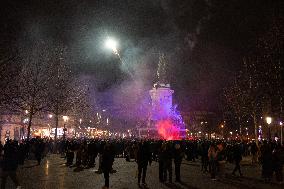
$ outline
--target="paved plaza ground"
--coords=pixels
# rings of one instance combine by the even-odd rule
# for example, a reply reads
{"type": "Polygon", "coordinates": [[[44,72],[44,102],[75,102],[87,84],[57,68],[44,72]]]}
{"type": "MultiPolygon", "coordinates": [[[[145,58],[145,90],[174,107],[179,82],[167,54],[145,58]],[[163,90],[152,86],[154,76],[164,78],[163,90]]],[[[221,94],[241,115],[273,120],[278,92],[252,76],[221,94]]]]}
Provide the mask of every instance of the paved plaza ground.
{"type": "MultiPolygon", "coordinates": [[[[90,169],[85,169],[79,172],[74,172],[74,168],[64,166],[65,160],[57,155],[50,155],[43,160],[42,165],[36,166],[36,161],[27,161],[24,166],[20,166],[18,174],[21,180],[22,189],[97,189],[101,189],[104,183],[104,179],[102,174],[95,174],[97,167],[90,169]]],[[[213,189],[224,188],[233,189],[237,188],[248,189],[258,189],[279,188],[284,187],[275,183],[269,184],[264,183],[260,177],[261,173],[261,169],[260,166],[250,166],[248,160],[244,160],[242,163],[242,169],[244,174],[243,178],[228,176],[233,168],[231,164],[225,164],[225,172],[229,174],[224,178],[218,181],[211,181],[209,174],[205,174],[200,171],[200,161],[190,162],[184,160],[182,165],[181,172],[183,182],[178,184],[160,183],[158,177],[158,163],[154,162],[152,164],[148,169],[146,181],[149,189],[206,189],[215,188],[213,189]]],[[[110,179],[110,188],[115,189],[134,189],[139,188],[137,184],[136,172],[137,166],[135,162],[127,162],[122,157],[115,160],[113,168],[117,170],[117,173],[111,174],[110,179]]],[[[11,180],[8,179],[7,189],[11,189],[15,188],[11,180]]],[[[174,173],[173,175],[173,182],[174,180],[174,173]]]]}

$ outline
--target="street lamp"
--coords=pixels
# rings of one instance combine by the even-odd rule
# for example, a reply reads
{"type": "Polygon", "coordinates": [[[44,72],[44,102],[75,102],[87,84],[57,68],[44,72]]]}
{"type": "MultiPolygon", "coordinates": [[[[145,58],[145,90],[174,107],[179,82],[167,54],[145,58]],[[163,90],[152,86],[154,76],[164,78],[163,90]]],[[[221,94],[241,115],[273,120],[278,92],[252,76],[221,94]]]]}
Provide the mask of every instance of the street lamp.
{"type": "Polygon", "coordinates": [[[270,142],[271,140],[271,134],[270,125],[272,122],[272,118],[268,116],[267,118],[266,116],[266,121],[268,125],[268,138],[270,142]]]}
{"type": "Polygon", "coordinates": [[[279,123],[281,131],[280,132],[280,137],[281,139],[280,138],[281,144],[282,147],[283,143],[283,123],[281,120],[279,123]]]}
{"type": "Polygon", "coordinates": [[[224,125],[222,123],[220,127],[221,127],[222,140],[223,138],[224,140],[224,125]]]}
{"type": "Polygon", "coordinates": [[[272,118],[270,117],[266,117],[266,120],[267,124],[271,124],[272,122],[272,118]]]}

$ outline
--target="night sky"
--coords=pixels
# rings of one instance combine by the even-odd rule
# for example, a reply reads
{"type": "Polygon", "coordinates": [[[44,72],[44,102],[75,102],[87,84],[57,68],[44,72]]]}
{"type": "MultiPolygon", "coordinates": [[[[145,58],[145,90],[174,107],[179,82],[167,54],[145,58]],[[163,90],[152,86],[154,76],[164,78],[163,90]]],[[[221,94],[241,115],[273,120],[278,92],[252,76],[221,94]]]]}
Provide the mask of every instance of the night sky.
{"type": "Polygon", "coordinates": [[[67,47],[71,58],[71,64],[75,74],[81,79],[87,80],[90,85],[90,91],[94,99],[94,106],[109,109],[119,114],[136,114],[143,115],[142,110],[149,100],[148,91],[156,80],[156,71],[159,53],[165,53],[168,61],[168,79],[175,91],[174,100],[182,111],[195,110],[206,110],[219,111],[223,87],[231,83],[240,66],[243,56],[255,46],[256,39],[267,32],[274,19],[283,14],[283,0],[183,0],[61,0],[2,0],[0,8],[0,58],[14,56],[20,48],[28,48],[33,41],[41,40],[50,45],[61,43],[67,47]],[[104,47],[105,36],[112,36],[119,41],[119,50],[125,65],[120,66],[119,61],[112,53],[104,47]]]}

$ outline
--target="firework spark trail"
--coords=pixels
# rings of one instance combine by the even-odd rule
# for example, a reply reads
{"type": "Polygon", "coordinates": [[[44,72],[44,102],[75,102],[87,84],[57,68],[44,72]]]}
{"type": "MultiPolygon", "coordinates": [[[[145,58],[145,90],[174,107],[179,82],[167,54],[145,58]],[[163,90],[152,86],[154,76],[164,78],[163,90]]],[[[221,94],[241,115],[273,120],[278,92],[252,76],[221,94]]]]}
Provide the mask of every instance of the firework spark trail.
{"type": "Polygon", "coordinates": [[[129,71],[131,70],[129,70],[127,65],[122,59],[119,53],[118,54],[118,50],[115,48],[112,49],[114,54],[118,56],[116,57],[118,57],[121,64],[121,66],[125,66],[126,70],[126,72],[130,75],[133,80],[134,80],[134,76],[132,72],[129,71]]]}
{"type": "Polygon", "coordinates": [[[126,68],[126,72],[130,75],[133,80],[134,78],[134,77],[133,73],[129,72],[131,71],[129,70],[127,65],[122,59],[117,48],[117,42],[112,38],[108,37],[106,41],[106,47],[112,50],[114,54],[115,55],[117,56],[121,64],[121,66],[125,66],[126,68]]]}

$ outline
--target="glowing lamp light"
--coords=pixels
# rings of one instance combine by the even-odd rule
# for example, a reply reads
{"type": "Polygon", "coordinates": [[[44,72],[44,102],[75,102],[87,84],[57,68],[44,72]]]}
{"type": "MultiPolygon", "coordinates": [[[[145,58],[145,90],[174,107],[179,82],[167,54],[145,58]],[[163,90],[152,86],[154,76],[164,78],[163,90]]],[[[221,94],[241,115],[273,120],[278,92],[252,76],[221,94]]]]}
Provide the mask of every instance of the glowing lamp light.
{"type": "Polygon", "coordinates": [[[70,117],[66,116],[61,117],[63,118],[64,122],[66,122],[70,119],[68,118],[70,117]]]}
{"type": "Polygon", "coordinates": [[[280,120],[279,125],[282,126],[283,124],[282,120],[281,122],[280,120]]]}
{"type": "Polygon", "coordinates": [[[48,117],[51,118],[54,116],[51,114],[49,114],[48,117]]]}
{"type": "Polygon", "coordinates": [[[23,120],[23,123],[27,123],[29,120],[30,119],[26,118],[23,120]]]}
{"type": "Polygon", "coordinates": [[[266,117],[266,121],[268,125],[272,123],[272,118],[270,117],[266,117]]]}

